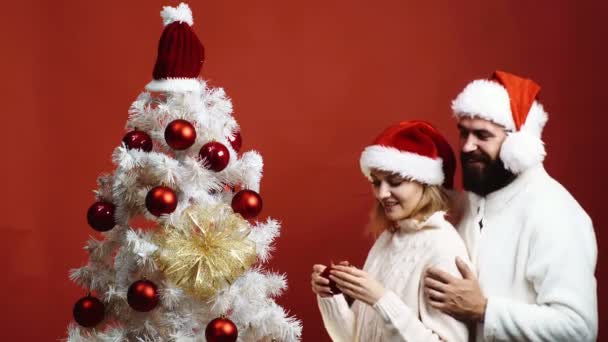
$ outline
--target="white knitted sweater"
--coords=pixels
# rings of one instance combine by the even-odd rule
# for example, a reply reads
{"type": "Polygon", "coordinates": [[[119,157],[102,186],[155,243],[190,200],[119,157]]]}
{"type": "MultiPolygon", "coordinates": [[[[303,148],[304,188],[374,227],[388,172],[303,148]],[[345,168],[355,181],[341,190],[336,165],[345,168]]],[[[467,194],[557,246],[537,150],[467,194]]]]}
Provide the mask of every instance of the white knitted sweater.
{"type": "Polygon", "coordinates": [[[444,212],[435,212],[425,223],[409,219],[401,222],[399,230],[393,233],[386,231],[382,233],[370,250],[363,269],[383,285],[387,292],[373,307],[357,300],[350,308],[342,294],[327,298],[317,297],[318,303],[326,330],[333,340],[346,342],[357,341],[413,341],[417,342],[434,341],[468,341],[468,331],[464,324],[430,306],[423,290],[424,273],[427,267],[435,266],[457,277],[461,276],[455,265],[456,255],[470,264],[464,244],[454,227],[444,219],[444,212]]]}
{"type": "Polygon", "coordinates": [[[594,274],[597,261],[597,244],[591,219],[565,188],[547,174],[541,164],[522,173],[509,185],[484,197],[469,194],[470,206],[458,227],[476,267],[481,289],[488,300],[484,323],[477,326],[476,341],[544,341],[583,342],[596,340],[598,331],[597,284],[594,274]]]}

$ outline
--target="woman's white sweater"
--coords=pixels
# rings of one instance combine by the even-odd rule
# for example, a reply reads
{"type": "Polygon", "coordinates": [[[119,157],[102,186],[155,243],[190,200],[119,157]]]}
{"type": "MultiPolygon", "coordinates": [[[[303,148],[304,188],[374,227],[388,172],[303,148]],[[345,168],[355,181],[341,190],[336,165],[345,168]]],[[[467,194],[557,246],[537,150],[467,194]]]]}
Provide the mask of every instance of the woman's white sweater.
{"type": "Polygon", "coordinates": [[[464,244],[454,227],[444,219],[444,212],[437,212],[423,222],[410,219],[400,222],[399,229],[394,232],[385,231],[379,237],[369,252],[363,269],[386,288],[386,294],[372,306],[356,300],[350,308],[342,294],[324,298],[317,296],[318,303],[326,330],[334,341],[346,342],[357,341],[413,341],[417,342],[432,341],[468,341],[467,327],[461,322],[431,307],[423,291],[424,271],[431,266],[437,267],[457,277],[461,277],[455,263],[457,256],[470,265],[468,255],[464,244]]]}

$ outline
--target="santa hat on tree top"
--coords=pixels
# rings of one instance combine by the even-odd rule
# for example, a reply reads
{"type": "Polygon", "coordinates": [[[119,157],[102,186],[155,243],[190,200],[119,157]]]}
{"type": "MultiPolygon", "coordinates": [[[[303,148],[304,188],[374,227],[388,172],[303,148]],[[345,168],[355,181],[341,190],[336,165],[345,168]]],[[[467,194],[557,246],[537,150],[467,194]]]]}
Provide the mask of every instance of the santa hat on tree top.
{"type": "Polygon", "coordinates": [[[508,131],[506,139],[503,143],[500,152],[500,157],[506,168],[515,173],[519,174],[532,167],[541,163],[546,155],[544,144],[541,139],[542,131],[548,119],[547,114],[537,99],[541,87],[533,81],[502,71],[496,71],[490,80],[483,79],[472,81],[464,89],[452,102],[452,109],[456,117],[466,117],[479,118],[491,121],[502,126],[508,131]]]}
{"type": "Polygon", "coordinates": [[[153,80],[145,86],[150,91],[180,92],[187,91],[196,91],[201,87],[197,79],[201,71],[204,59],[204,48],[199,39],[191,27],[193,23],[192,13],[188,5],[183,3],[176,7],[164,7],[161,14],[165,27],[159,42],[157,58],[153,73],[153,80]]]}
{"type": "Polygon", "coordinates": [[[446,139],[428,122],[417,120],[401,122],[386,129],[373,141],[372,145],[366,147],[362,153],[360,160],[361,169],[364,175],[371,180],[371,169],[395,173],[405,178],[429,185],[442,185],[448,189],[452,188],[455,169],[455,159],[453,151],[446,139]]]}

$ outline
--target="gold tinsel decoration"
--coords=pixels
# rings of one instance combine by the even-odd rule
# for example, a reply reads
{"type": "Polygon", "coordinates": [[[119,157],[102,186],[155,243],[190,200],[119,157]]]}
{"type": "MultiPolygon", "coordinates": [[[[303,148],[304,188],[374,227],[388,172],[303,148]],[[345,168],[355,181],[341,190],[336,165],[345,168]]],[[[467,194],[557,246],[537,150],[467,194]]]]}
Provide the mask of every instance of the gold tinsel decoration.
{"type": "Polygon", "coordinates": [[[169,280],[190,294],[200,299],[206,299],[214,295],[219,290],[231,284],[249,268],[256,260],[255,243],[247,239],[250,232],[249,224],[240,216],[235,214],[231,208],[224,204],[207,206],[193,206],[184,211],[177,224],[165,226],[154,238],[159,249],[155,256],[156,262],[169,280]]]}

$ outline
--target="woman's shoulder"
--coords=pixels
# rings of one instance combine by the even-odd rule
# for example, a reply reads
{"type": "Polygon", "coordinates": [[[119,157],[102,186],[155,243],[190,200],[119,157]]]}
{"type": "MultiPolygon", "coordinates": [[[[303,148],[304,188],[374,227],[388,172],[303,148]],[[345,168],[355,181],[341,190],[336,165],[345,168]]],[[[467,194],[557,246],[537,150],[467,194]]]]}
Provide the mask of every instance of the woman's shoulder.
{"type": "Polygon", "coordinates": [[[467,254],[466,248],[464,242],[456,229],[445,217],[445,212],[437,212],[430,217],[425,227],[424,231],[429,242],[428,246],[432,254],[445,255],[456,255],[467,254]]]}
{"type": "Polygon", "coordinates": [[[446,217],[447,213],[443,211],[438,211],[429,216],[428,218],[424,223],[424,228],[426,231],[433,232],[433,236],[434,235],[442,236],[451,234],[451,232],[458,234],[456,229],[453,224],[448,221],[446,217]]]}

